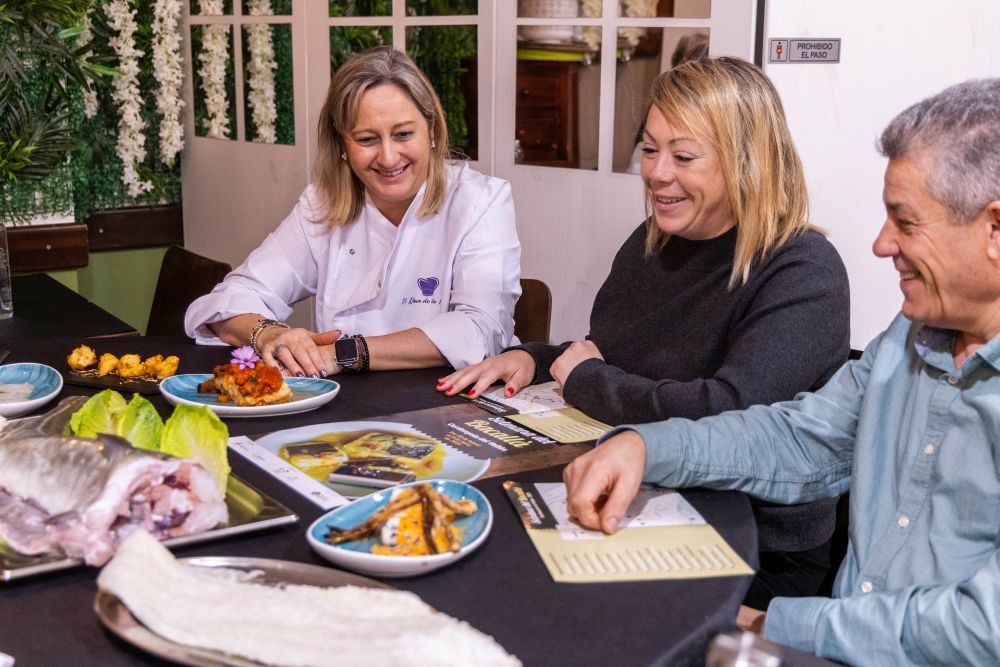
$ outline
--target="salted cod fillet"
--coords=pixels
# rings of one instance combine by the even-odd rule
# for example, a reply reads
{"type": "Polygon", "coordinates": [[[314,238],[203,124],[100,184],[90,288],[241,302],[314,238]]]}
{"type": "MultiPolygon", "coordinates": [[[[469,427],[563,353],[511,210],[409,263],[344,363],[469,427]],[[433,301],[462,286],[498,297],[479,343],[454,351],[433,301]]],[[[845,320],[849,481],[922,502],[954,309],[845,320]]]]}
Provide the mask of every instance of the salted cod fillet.
{"type": "Polygon", "coordinates": [[[294,585],[278,588],[215,575],[178,563],[166,549],[147,534],[138,531],[125,540],[111,561],[102,570],[97,581],[99,588],[117,597],[149,630],[176,643],[218,651],[271,665],[302,666],[437,665],[515,666],[521,664],[489,636],[460,621],[431,609],[412,593],[350,586],[335,588],[294,585]]]}
{"type": "Polygon", "coordinates": [[[0,437],[0,538],[16,551],[29,555],[53,552],[84,559],[90,565],[104,564],[120,541],[139,526],[161,539],[202,532],[228,520],[228,510],[214,480],[201,466],[191,461],[138,450],[109,440],[55,436],[13,437],[0,437]]]}

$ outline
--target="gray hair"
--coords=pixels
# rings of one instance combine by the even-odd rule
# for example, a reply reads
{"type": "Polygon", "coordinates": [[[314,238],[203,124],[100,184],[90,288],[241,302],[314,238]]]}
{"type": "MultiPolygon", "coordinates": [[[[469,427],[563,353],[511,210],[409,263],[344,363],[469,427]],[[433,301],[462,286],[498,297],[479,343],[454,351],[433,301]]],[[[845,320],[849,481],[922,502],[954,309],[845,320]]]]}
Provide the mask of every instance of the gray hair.
{"type": "Polygon", "coordinates": [[[931,194],[949,210],[953,222],[967,224],[976,218],[986,205],[1000,198],[1000,78],[969,81],[952,86],[937,94],[913,105],[894,118],[882,134],[879,143],[879,151],[892,161],[919,152],[931,158],[931,171],[927,176],[927,186],[931,194]]]}

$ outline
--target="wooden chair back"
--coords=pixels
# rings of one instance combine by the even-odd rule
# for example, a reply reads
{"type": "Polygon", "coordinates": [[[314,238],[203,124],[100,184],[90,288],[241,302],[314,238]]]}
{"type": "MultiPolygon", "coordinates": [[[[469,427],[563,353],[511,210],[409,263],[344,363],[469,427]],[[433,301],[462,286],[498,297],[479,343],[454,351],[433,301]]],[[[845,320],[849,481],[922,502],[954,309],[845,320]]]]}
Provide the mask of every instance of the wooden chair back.
{"type": "Polygon", "coordinates": [[[184,316],[187,308],[195,299],[208,293],[231,271],[231,266],[227,263],[210,259],[194,253],[179,246],[171,246],[164,256],[155,290],[145,335],[184,335],[184,316]]]}
{"type": "Polygon", "coordinates": [[[545,283],[536,279],[520,279],[522,293],[516,304],[514,314],[514,333],[521,342],[549,342],[549,338],[552,304],[551,292],[545,283]]]}

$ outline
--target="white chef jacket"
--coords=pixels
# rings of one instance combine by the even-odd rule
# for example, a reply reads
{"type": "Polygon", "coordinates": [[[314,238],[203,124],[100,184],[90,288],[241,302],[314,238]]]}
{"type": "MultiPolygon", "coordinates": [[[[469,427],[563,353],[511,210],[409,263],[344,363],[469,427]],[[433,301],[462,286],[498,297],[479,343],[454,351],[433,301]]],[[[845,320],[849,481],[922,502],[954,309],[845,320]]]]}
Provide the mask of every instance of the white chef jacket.
{"type": "Polygon", "coordinates": [[[512,343],[514,305],[520,294],[520,250],[509,183],[478,173],[464,164],[448,166],[446,196],[438,212],[421,218],[417,214],[426,188],[422,186],[397,229],[368,200],[357,220],[335,229],[314,220],[322,220],[315,186],[308,186],[290,215],[254,251],[209,294],[194,301],[186,311],[185,331],[200,344],[222,343],[206,325],[249,312],[284,321],[292,312],[292,304],[314,295],[316,331],[340,330],[346,334],[383,335],[414,327],[421,329],[453,367],[461,368],[498,353],[512,343]]]}

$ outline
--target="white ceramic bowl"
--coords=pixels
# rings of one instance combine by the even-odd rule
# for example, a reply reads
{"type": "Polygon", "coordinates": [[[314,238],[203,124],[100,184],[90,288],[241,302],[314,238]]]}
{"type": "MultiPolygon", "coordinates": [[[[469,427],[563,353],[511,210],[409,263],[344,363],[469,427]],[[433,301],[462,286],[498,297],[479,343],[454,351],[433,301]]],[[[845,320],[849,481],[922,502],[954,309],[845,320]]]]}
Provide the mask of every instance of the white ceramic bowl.
{"type": "Polygon", "coordinates": [[[310,545],[319,555],[338,566],[364,574],[385,577],[405,577],[427,573],[456,562],[476,549],[484,542],[492,527],[493,513],[488,501],[479,490],[465,483],[449,480],[436,480],[429,482],[416,482],[378,491],[332,511],[317,519],[307,531],[307,538],[310,545]],[[462,545],[459,551],[425,556],[390,556],[373,554],[370,550],[377,537],[334,545],[324,540],[330,527],[351,528],[361,523],[390,500],[393,490],[417,485],[422,483],[431,483],[435,490],[454,499],[471,499],[477,504],[477,511],[470,516],[457,519],[453,525],[462,530],[462,545]]]}
{"type": "Polygon", "coordinates": [[[7,417],[16,417],[33,411],[52,399],[60,392],[63,385],[63,379],[60,373],[50,366],[36,363],[17,363],[0,366],[0,385],[7,384],[30,384],[34,386],[27,399],[9,402],[0,402],[0,416],[7,417]]]}

